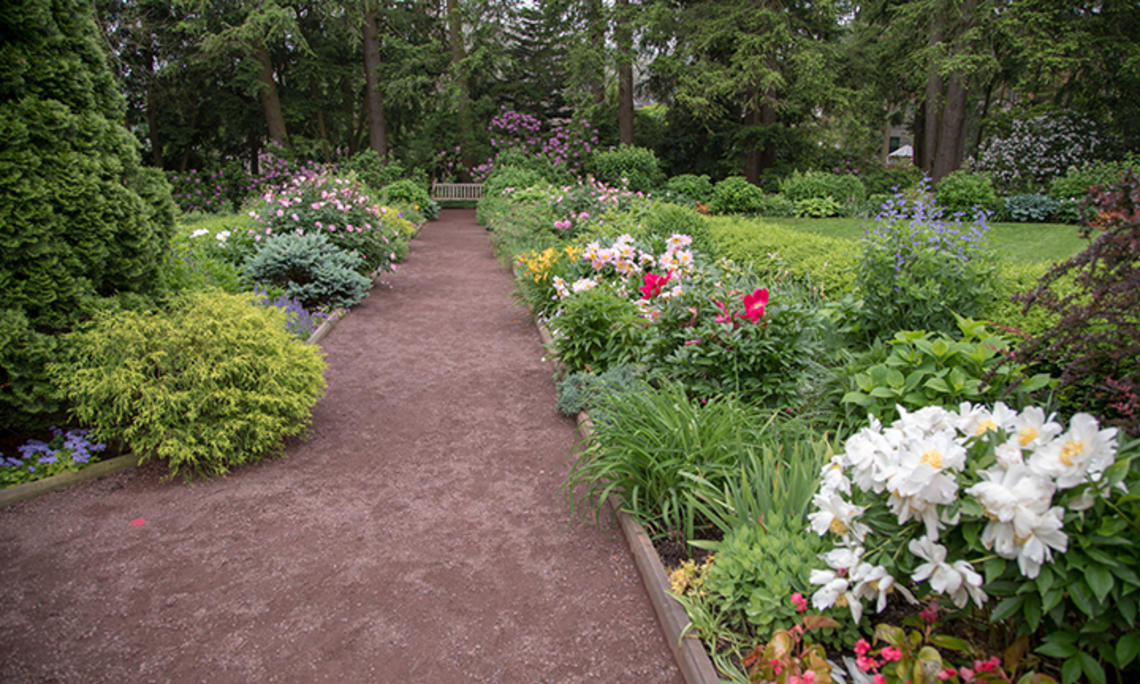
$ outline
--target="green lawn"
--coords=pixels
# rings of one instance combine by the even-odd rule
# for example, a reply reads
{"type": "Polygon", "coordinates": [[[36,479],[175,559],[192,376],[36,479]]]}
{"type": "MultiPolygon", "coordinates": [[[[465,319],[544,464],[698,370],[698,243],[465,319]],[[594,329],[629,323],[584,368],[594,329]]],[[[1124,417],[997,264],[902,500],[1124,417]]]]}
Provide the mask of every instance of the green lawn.
{"type": "MultiPolygon", "coordinates": [[[[1077,226],[1061,224],[996,223],[991,225],[990,235],[995,248],[1003,259],[1026,263],[1063,260],[1083,250],[1088,242],[1079,238],[1077,226]]],[[[763,217],[762,221],[801,231],[833,237],[856,240],[864,233],[865,227],[873,223],[873,219],[843,218],[832,218],[824,219],[763,217]]]]}

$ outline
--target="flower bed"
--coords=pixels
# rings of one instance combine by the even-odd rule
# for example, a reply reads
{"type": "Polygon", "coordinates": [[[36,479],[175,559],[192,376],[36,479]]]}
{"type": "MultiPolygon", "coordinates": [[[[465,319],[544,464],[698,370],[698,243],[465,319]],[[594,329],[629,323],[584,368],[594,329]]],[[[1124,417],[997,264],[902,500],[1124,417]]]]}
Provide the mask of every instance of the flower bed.
{"type": "Polygon", "coordinates": [[[848,277],[849,288],[837,293],[812,286],[810,267],[786,276],[763,254],[752,264],[718,259],[716,236],[698,227],[693,235],[652,224],[661,203],[637,197],[619,207],[583,207],[567,225],[553,200],[573,192],[540,184],[487,196],[482,214],[500,250],[510,249],[520,296],[552,332],[549,348],[564,370],[558,406],[567,413],[587,408],[597,424],[566,485],[576,509],[597,514],[611,493],[658,543],[691,554],[672,574],[674,593],[724,676],[782,681],[827,681],[835,670],[887,682],[912,680],[919,669],[951,681],[1009,681],[1013,678],[1104,681],[1136,669],[1140,642],[1133,631],[1138,593],[1129,530],[1136,530],[1140,512],[1123,489],[1140,481],[1133,466],[1138,445],[1080,412],[1060,414],[1037,403],[1053,382],[1042,366],[1012,365],[1005,359],[1019,341],[980,321],[971,321],[926,286],[957,273],[961,301],[977,307],[995,286],[980,229],[938,223],[938,212],[922,202],[898,200],[870,233],[858,263],[881,261],[903,296],[923,303],[918,318],[899,322],[880,307],[867,311],[867,293],[882,297],[881,284],[848,277]],[[886,403],[898,420],[868,425],[858,408],[886,403]],[[997,638],[978,639],[979,630],[996,630],[997,638]]]}

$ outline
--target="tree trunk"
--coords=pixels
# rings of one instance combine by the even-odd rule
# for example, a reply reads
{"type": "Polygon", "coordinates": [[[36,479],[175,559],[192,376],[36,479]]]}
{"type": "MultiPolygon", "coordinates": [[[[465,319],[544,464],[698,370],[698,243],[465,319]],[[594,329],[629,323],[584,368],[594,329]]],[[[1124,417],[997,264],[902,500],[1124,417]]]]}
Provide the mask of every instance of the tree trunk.
{"type": "Polygon", "coordinates": [[[633,100],[632,35],[630,24],[630,11],[629,0],[616,0],[615,37],[617,52],[618,92],[618,121],[619,143],[632,145],[634,132],[633,122],[634,112],[633,100]]]}
{"type": "Polygon", "coordinates": [[[469,82],[464,72],[462,63],[466,57],[462,31],[462,21],[457,0],[447,0],[448,26],[448,37],[450,46],[452,73],[458,86],[458,98],[457,107],[460,147],[464,175],[468,175],[469,171],[475,164],[472,133],[470,94],[469,82]]]}
{"type": "Polygon", "coordinates": [[[363,42],[366,83],[366,97],[369,116],[369,137],[370,145],[382,158],[386,157],[388,150],[383,95],[378,84],[380,64],[378,27],[376,13],[372,11],[364,13],[363,26],[363,42]]]}
{"type": "Polygon", "coordinates": [[[310,95],[316,108],[318,131],[320,137],[323,156],[326,164],[331,163],[331,151],[323,111],[321,104],[321,94],[315,77],[310,76],[310,95]]]}
{"type": "MultiPolygon", "coordinates": [[[[919,168],[928,173],[932,171],[934,161],[938,148],[938,139],[942,109],[942,99],[943,83],[936,61],[932,55],[928,63],[928,74],[925,93],[923,129],[923,145],[919,148],[918,163],[919,168]]],[[[942,30],[940,18],[933,18],[932,22],[928,45],[932,47],[942,41],[942,30]]]]}
{"type": "Polygon", "coordinates": [[[931,175],[933,181],[937,182],[960,166],[964,147],[964,128],[966,116],[966,76],[956,72],[950,78],[947,86],[945,106],[942,113],[938,144],[931,175]]]}
{"type": "Polygon", "coordinates": [[[270,139],[282,145],[286,143],[286,130],[280,102],[274,78],[273,68],[268,49],[263,45],[258,45],[254,50],[254,57],[261,66],[260,77],[261,82],[260,95],[270,139]]]}
{"type": "MultiPolygon", "coordinates": [[[[751,184],[758,184],[760,171],[761,148],[750,141],[746,145],[742,155],[742,170],[745,177],[751,184]]],[[[743,122],[745,130],[752,129],[760,123],[760,112],[755,103],[755,95],[747,101],[743,122]]]]}

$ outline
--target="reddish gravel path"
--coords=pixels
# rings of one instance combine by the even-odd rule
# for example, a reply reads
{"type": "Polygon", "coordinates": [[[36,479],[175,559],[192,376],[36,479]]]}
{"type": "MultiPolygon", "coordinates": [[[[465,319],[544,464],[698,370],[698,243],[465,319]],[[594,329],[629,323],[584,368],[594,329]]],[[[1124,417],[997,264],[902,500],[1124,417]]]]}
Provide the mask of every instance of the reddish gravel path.
{"type": "Polygon", "coordinates": [[[326,337],[328,394],[316,408],[311,439],[290,446],[287,458],[239,470],[227,478],[188,485],[161,482],[157,465],[115,474],[0,511],[0,681],[94,682],[187,681],[394,682],[674,682],[680,680],[627,550],[617,530],[571,522],[560,487],[575,439],[574,422],[556,414],[551,376],[535,328],[510,300],[511,279],[493,260],[485,233],[470,211],[453,210],[426,226],[404,265],[326,337]]]}

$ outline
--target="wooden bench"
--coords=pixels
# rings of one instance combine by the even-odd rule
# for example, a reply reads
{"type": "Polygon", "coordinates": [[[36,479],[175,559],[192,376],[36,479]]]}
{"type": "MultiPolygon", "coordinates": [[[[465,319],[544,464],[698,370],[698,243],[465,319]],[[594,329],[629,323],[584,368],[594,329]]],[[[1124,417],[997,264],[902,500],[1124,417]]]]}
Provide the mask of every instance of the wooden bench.
{"type": "Polygon", "coordinates": [[[433,183],[430,195],[432,200],[439,202],[450,201],[478,201],[482,196],[482,183],[433,183]]]}

